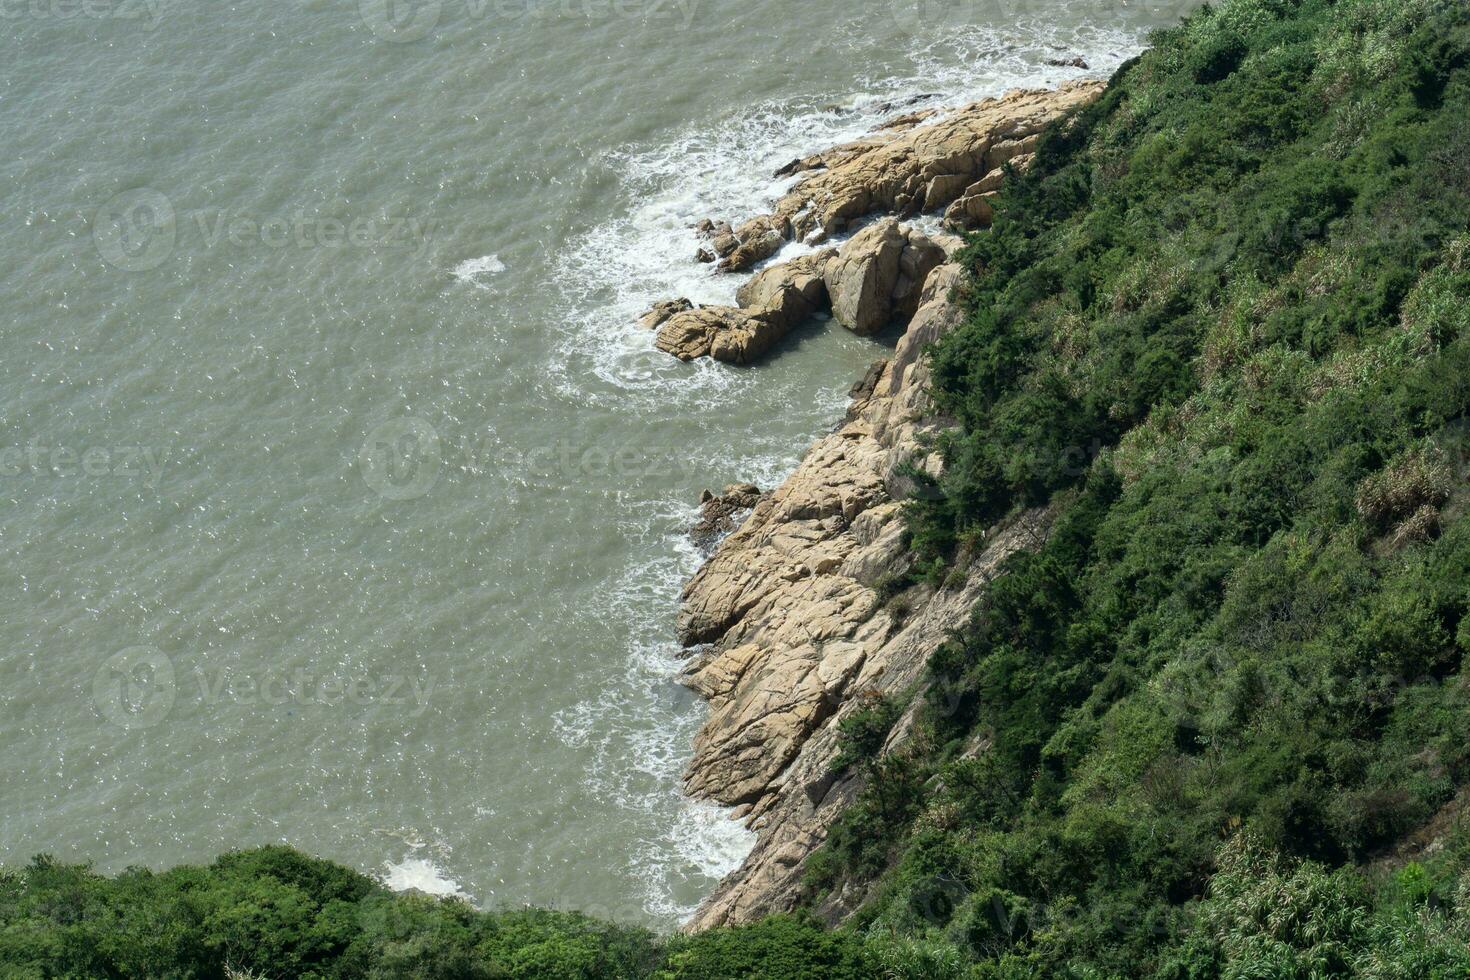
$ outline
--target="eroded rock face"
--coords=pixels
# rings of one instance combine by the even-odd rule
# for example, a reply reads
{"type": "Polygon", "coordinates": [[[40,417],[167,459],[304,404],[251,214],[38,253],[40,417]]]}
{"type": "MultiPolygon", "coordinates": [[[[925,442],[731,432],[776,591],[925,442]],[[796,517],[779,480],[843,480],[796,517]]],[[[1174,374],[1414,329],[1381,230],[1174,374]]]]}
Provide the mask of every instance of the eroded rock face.
{"type": "Polygon", "coordinates": [[[740,870],[730,875],[689,924],[693,928],[739,923],[794,907],[806,858],[825,837],[826,827],[859,787],[856,775],[834,776],[838,721],[859,705],[859,692],[895,693],[918,681],[928,656],[965,617],[1001,559],[1033,541],[1020,531],[999,533],[972,565],[965,582],[924,597],[901,622],[884,606],[874,587],[910,562],[893,474],[906,459],[926,460],[920,437],[940,422],[929,417],[928,372],[917,352],[963,318],[951,295],[962,274],[955,264],[935,268],[925,280],[921,304],[892,361],[882,362],[856,388],[846,423],[814,445],[788,481],[759,501],[739,529],[724,539],[686,588],[678,626],[684,644],[708,646],[688,664],[681,680],[711,702],[711,715],[699,734],[685,780],[688,792],[732,806],[759,834],[757,846],[740,870]]]}
{"type": "Polygon", "coordinates": [[[905,129],[879,131],[869,138],[800,162],[811,173],[776,203],[775,216],[790,223],[793,237],[802,240],[829,235],[874,212],[890,212],[902,216],[924,211],[939,211],[964,194],[968,187],[1016,157],[1033,152],[1042,130],[1065,114],[1098,98],[1106,83],[1081,80],[1055,90],[1011,92],[1000,98],[985,100],[905,129]]]}
{"type": "MultiPolygon", "coordinates": [[[[745,364],[825,302],[848,329],[870,335],[896,319],[907,326],[891,360],[879,363],[855,388],[845,422],[811,448],[793,475],[771,494],[735,493],[754,507],[736,530],[721,538],[734,515],[723,495],[704,500],[714,551],[684,591],[677,629],[684,646],[699,649],[680,677],[711,704],[684,778],[689,793],[728,805],[758,833],[757,845],[739,870],[729,874],[688,925],[692,929],[743,923],[796,906],[807,859],[861,788],[860,772],[833,773],[840,722],[871,696],[911,691],[922,684],[929,655],[964,621],[1007,556],[1043,542],[1050,515],[1035,511],[993,530],[962,576],[939,589],[911,589],[900,616],[877,590],[913,560],[906,544],[900,502],[919,490],[905,474],[911,465],[940,474],[931,436],[949,423],[934,412],[924,349],[964,321],[962,269],[945,259],[963,243],[953,235],[924,236],[897,219],[919,211],[943,212],[957,231],[985,226],[1006,165],[1026,166],[1045,126],[1100,95],[1104,84],[1084,81],[1052,92],[1016,92],[948,113],[923,110],[900,117],[867,137],[790,163],[781,174],[802,176],[770,214],[733,228],[704,221],[707,255],[728,272],[752,267],[794,237],[814,245],[879,211],[888,213],[841,247],[764,270],[738,291],[738,306],[673,311],[660,322],[657,345],[681,357],[711,356],[745,364]]],[[[885,752],[902,745],[916,717],[911,708],[891,733],[885,752]]],[[[835,919],[849,911],[838,896],[823,911],[835,919]]]]}
{"type": "MultiPolygon", "coordinates": [[[[1055,90],[1019,90],[950,111],[927,109],[890,120],[869,136],[790,162],[776,176],[806,175],[778,201],[772,214],[754,218],[734,230],[707,221],[722,271],[743,271],[778,251],[783,241],[794,239],[816,244],[869,215],[885,211],[903,217],[925,211],[940,212],[957,200],[985,193],[972,188],[1011,160],[1033,153],[1046,126],[1098,97],[1106,84],[1100,81],[1074,81],[1055,90]]],[[[971,202],[955,213],[956,221],[981,207],[971,202]]],[[[970,229],[981,224],[955,225],[970,229]]]]}
{"type": "Polygon", "coordinates": [[[842,247],[835,259],[827,263],[823,274],[836,321],[859,335],[870,335],[880,331],[896,318],[906,321],[917,309],[921,286],[931,271],[946,259],[943,248],[915,229],[903,227],[895,218],[887,218],[865,228],[842,247]]]}
{"type": "Polygon", "coordinates": [[[686,361],[705,356],[740,365],[752,363],[783,337],[828,302],[821,269],[837,252],[828,249],[767,268],[743,285],[737,295],[738,306],[681,307],[679,300],[659,304],[639,321],[658,325],[655,347],[686,361]]]}

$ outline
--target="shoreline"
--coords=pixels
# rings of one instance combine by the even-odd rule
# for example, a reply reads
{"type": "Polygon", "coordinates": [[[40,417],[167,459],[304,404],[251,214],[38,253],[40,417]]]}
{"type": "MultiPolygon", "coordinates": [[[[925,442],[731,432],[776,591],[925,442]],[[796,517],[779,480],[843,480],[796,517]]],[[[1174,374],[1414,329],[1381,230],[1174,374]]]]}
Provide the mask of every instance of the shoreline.
{"type": "MultiPolygon", "coordinates": [[[[1046,90],[1018,90],[952,110],[927,109],[890,119],[867,137],[794,161],[783,170],[806,174],[785,192],[773,212],[736,225],[700,222],[702,258],[729,272],[755,270],[732,306],[700,307],[680,298],[657,304],[642,320],[659,349],[685,360],[709,357],[737,364],[756,363],[789,331],[824,309],[854,333],[871,334],[897,325],[903,329],[892,355],[875,363],[851,392],[845,420],[811,446],[780,486],[768,492],[737,484],[702,499],[704,520],[695,532],[710,543],[709,555],[684,587],[678,621],[680,644],[692,654],[677,678],[710,705],[682,781],[689,798],[717,803],[756,834],[755,846],[681,927],[688,931],[743,923],[797,906],[807,857],[824,841],[827,827],[862,788],[860,775],[834,771],[840,721],[874,699],[915,690],[930,655],[965,618],[999,564],[1015,551],[1040,545],[1049,525],[1046,511],[1031,512],[996,530],[959,576],[937,588],[919,584],[890,595],[911,567],[900,510],[915,486],[904,474],[910,464],[937,476],[941,463],[927,443],[948,422],[934,414],[922,350],[964,320],[963,305],[954,295],[965,270],[953,260],[965,232],[989,226],[989,204],[1008,167],[1025,168],[1044,128],[1101,95],[1104,81],[1081,81],[1046,90]],[[793,259],[778,260],[792,243],[811,247],[793,259]],[[947,232],[925,235],[940,214],[947,232]],[[833,234],[856,232],[831,248],[833,234]]],[[[861,896],[833,895],[819,909],[833,922],[855,907],[861,896]]],[[[914,721],[910,710],[894,726],[883,752],[902,744],[914,721]]]]}

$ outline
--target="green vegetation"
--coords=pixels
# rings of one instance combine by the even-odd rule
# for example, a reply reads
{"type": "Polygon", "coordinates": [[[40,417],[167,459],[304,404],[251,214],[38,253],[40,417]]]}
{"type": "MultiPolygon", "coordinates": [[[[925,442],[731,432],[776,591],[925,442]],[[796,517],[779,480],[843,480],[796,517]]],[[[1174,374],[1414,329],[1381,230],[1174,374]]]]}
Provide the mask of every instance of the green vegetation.
{"type": "MultiPolygon", "coordinates": [[[[228,967],[268,977],[1304,977],[1462,977],[1470,975],[1470,731],[1470,520],[1470,7],[1446,0],[1235,0],[1197,14],[1120,72],[1101,101],[1046,138],[1031,168],[1006,183],[993,229],[971,243],[970,320],[932,351],[937,399],[961,424],[943,442],[947,474],[908,515],[924,574],[937,582],[965,563],[997,525],[1045,507],[1053,531],[1038,552],[1012,558],[965,630],[934,657],[914,732],[894,754],[880,751],[905,704],[876,698],[844,725],[841,767],[863,773],[867,786],[808,864],[811,907],[851,913],[839,930],[784,916],[744,929],[666,938],[558,912],[477,912],[460,903],[391,895],[362,876],[279,849],[227,856],[211,867],[105,877],[43,861],[0,878],[0,969],[17,976],[222,977],[228,967]]],[[[898,602],[908,580],[886,583],[884,599],[898,602]]]]}
{"type": "Polygon", "coordinates": [[[139,869],[110,878],[38,857],[28,868],[0,874],[0,976],[102,978],[416,978],[420,980],[496,978],[707,980],[764,975],[812,980],[829,976],[873,976],[873,956],[858,936],[827,931],[808,919],[777,916],[751,928],[669,938],[572,914],[532,910],[485,913],[461,901],[393,894],[367,877],[279,846],[226,855],[208,867],[180,867],[158,875],[139,869]]]}
{"type": "Polygon", "coordinates": [[[1359,870],[1436,817],[1455,841],[1456,794],[1470,781],[1470,617],[1470,522],[1464,521],[1470,404],[1470,7],[1426,0],[1239,0],[1196,15],[1119,74],[1102,101],[1047,138],[1032,169],[1006,184],[993,228],[969,248],[971,319],[932,352],[938,399],[962,424],[944,443],[947,475],[910,513],[916,546],[936,574],[982,545],[989,528],[1029,508],[1050,507],[1055,530],[1041,551],[1012,559],[963,634],[934,657],[920,734],[874,777],[809,870],[813,896],[861,894],[855,928],[952,944],[977,976],[1462,976],[1470,966],[1464,859],[1450,856],[1406,881],[1359,870]]]}

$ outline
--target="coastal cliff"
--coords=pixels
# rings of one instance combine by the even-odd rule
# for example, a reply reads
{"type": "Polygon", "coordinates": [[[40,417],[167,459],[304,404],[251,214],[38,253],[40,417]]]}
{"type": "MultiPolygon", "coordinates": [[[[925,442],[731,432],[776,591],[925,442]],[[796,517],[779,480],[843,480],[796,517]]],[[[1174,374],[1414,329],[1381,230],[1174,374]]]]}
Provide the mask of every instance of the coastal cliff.
{"type": "MultiPolygon", "coordinates": [[[[1044,127],[1100,95],[1102,84],[1084,81],[1050,92],[1016,92],[945,114],[930,112],[902,118],[866,139],[794,162],[789,170],[814,174],[782,197],[774,215],[751,220],[720,243],[724,268],[743,268],[750,253],[776,249],[788,235],[815,245],[860,219],[873,219],[846,243],[763,269],[740,292],[741,307],[695,309],[685,301],[662,304],[644,322],[659,331],[659,347],[686,358],[708,354],[740,364],[764,352],[782,333],[824,305],[845,328],[870,334],[895,321],[904,327],[891,358],[876,363],[854,388],[845,421],[813,446],[785,483],[766,496],[740,485],[706,501],[706,511],[725,521],[735,509],[755,503],[739,527],[722,540],[685,590],[677,628],[682,644],[696,649],[680,680],[711,703],[710,717],[697,737],[685,780],[688,793],[729,806],[759,837],[743,865],[724,880],[687,926],[694,929],[745,923],[798,906],[806,858],[824,841],[827,827],[861,790],[861,775],[836,769],[841,721],[880,697],[900,697],[920,686],[929,656],[966,618],[1001,563],[1016,551],[1036,548],[1047,535],[1048,513],[1037,508],[997,528],[963,570],[940,587],[910,586],[901,597],[889,593],[913,563],[900,510],[915,488],[911,467],[937,475],[941,464],[931,440],[948,423],[932,407],[924,350],[963,322],[963,268],[951,260],[962,239],[899,223],[919,210],[942,211],[949,230],[983,227],[1006,164],[1024,169],[1044,127]],[[758,238],[774,226],[781,235],[758,238]]],[[[885,752],[904,741],[913,719],[906,716],[894,727],[885,752]]],[[[826,908],[834,918],[844,912],[839,898],[826,908]]]]}

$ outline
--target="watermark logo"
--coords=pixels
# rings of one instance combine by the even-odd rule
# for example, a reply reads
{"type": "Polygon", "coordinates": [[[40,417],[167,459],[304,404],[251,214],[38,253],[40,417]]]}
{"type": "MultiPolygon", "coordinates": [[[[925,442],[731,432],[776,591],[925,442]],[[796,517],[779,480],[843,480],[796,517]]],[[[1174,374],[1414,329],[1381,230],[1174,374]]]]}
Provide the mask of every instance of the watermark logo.
{"type": "MultiPolygon", "coordinates": [[[[500,24],[529,19],[579,19],[589,23],[610,20],[636,20],[672,24],[682,30],[689,29],[697,15],[698,0],[457,0],[452,11],[471,22],[492,22],[500,24]]],[[[443,0],[359,0],[359,16],[374,36],[389,43],[406,43],[424,39],[439,25],[447,7],[443,0]]]]}
{"type": "Polygon", "coordinates": [[[149,187],[118,194],[97,211],[93,223],[93,238],[103,261],[125,272],[143,272],[158,268],[179,249],[186,234],[191,247],[202,249],[228,247],[238,249],[256,248],[305,250],[357,248],[410,249],[421,254],[438,229],[437,223],[409,216],[366,216],[344,217],[311,215],[302,207],[292,212],[258,216],[239,212],[203,209],[179,213],[166,195],[149,187]]]}
{"type": "Polygon", "coordinates": [[[100,254],[107,263],[125,272],[141,272],[158,268],[173,254],[177,238],[177,216],[172,204],[164,194],[149,188],[140,188],[116,195],[98,210],[93,221],[93,239],[100,254]]]}
{"type": "Polygon", "coordinates": [[[424,39],[437,25],[442,13],[442,0],[359,0],[359,11],[364,23],[375,36],[390,43],[406,43],[424,39]]]}
{"type": "Polygon", "coordinates": [[[408,717],[417,719],[428,709],[437,685],[432,676],[412,677],[406,674],[366,675],[347,678],[316,674],[299,667],[294,669],[272,668],[259,672],[194,669],[193,679],[201,703],[209,707],[223,703],[252,707],[334,708],[345,705],[361,708],[385,707],[406,709],[408,717]]]}
{"type": "Polygon", "coordinates": [[[90,20],[97,21],[129,21],[140,22],[145,30],[154,30],[161,23],[164,0],[0,0],[0,20],[18,21],[24,19],[58,21],[90,20]]]}
{"type": "Polygon", "coordinates": [[[93,701],[102,718],[124,730],[145,729],[159,724],[172,709],[178,693],[173,661],[154,647],[132,647],[113,655],[97,670],[93,680],[93,701]]]}
{"type": "Polygon", "coordinates": [[[436,429],[423,418],[406,417],[381,424],[370,432],[359,454],[360,471],[366,484],[382,497],[395,501],[407,501],[421,498],[430,493],[438,481],[443,460],[440,438],[436,429]]]}
{"type": "Polygon", "coordinates": [[[162,480],[164,467],[170,461],[173,451],[167,447],[127,446],[91,446],[83,448],[62,445],[48,446],[33,442],[27,445],[0,446],[0,477],[9,478],[23,477],[73,479],[104,479],[111,478],[140,480],[149,488],[157,488],[162,480]]]}
{"type": "MultiPolygon", "coordinates": [[[[946,28],[960,27],[973,24],[981,17],[983,4],[980,0],[886,0],[891,19],[901,32],[912,35],[936,34],[946,28]]],[[[1004,0],[988,4],[992,9],[989,13],[997,15],[1001,13],[998,8],[1004,4],[1004,0]]]]}

